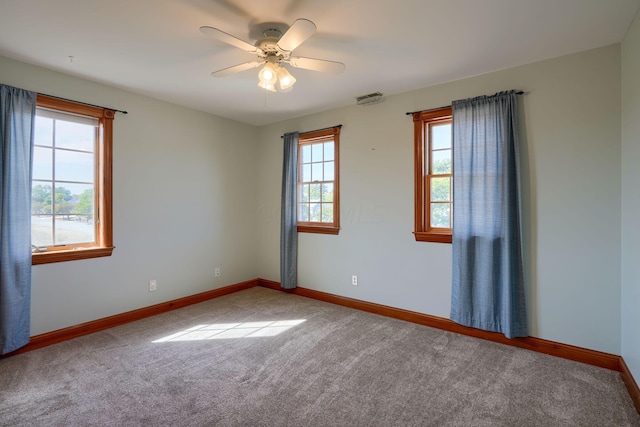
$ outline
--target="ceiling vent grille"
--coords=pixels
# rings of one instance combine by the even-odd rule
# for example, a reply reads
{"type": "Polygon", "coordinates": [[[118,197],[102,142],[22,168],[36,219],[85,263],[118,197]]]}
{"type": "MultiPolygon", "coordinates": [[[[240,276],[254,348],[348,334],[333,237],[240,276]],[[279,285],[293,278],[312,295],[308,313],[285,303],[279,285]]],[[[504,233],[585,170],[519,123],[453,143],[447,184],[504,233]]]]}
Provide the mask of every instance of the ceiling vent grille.
{"type": "Polygon", "coordinates": [[[379,92],[374,92],[376,93],[373,93],[357,97],[356,99],[357,103],[357,105],[365,105],[377,103],[382,102],[384,98],[383,99],[383,94],[379,92]]]}

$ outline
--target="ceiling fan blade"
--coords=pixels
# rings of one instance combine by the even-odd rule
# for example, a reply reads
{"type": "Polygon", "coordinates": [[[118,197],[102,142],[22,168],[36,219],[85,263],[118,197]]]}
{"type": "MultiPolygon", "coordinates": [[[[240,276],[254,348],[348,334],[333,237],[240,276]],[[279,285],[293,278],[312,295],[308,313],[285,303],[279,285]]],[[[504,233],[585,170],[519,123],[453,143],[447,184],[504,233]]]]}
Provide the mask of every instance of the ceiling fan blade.
{"type": "Polygon", "coordinates": [[[316,26],[312,21],[305,19],[297,19],[277,42],[278,47],[283,50],[290,52],[292,51],[310,37],[316,30],[316,26]]]}
{"type": "Polygon", "coordinates": [[[233,36],[216,28],[207,26],[201,26],[200,31],[205,35],[213,37],[221,41],[251,53],[257,53],[260,49],[253,45],[247,42],[233,36]]]}
{"type": "Polygon", "coordinates": [[[237,65],[212,72],[211,75],[214,77],[224,77],[228,75],[244,71],[250,69],[255,68],[263,64],[265,61],[253,61],[237,65]]]}
{"type": "Polygon", "coordinates": [[[324,60],[310,58],[300,57],[290,57],[287,61],[291,66],[304,69],[322,72],[335,73],[335,74],[343,72],[346,68],[345,64],[339,62],[324,60]]]}

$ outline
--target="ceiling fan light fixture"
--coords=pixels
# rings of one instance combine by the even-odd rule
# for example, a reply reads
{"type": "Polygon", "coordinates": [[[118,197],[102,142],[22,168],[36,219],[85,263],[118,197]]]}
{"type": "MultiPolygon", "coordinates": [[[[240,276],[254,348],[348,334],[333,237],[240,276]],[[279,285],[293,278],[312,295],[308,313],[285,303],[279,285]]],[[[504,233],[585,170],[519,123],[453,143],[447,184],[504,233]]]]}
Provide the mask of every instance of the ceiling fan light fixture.
{"type": "Polygon", "coordinates": [[[284,66],[279,66],[278,71],[278,83],[281,90],[284,91],[288,90],[292,88],[296,81],[295,77],[289,73],[289,72],[284,66]]]}
{"type": "Polygon", "coordinates": [[[272,92],[276,92],[276,89],[274,84],[266,83],[268,82],[259,81],[258,84],[258,86],[268,91],[272,92]]]}
{"type": "Polygon", "coordinates": [[[276,67],[272,62],[267,62],[263,68],[259,71],[258,75],[259,81],[259,85],[262,84],[274,86],[277,80],[277,72],[276,67]]]}

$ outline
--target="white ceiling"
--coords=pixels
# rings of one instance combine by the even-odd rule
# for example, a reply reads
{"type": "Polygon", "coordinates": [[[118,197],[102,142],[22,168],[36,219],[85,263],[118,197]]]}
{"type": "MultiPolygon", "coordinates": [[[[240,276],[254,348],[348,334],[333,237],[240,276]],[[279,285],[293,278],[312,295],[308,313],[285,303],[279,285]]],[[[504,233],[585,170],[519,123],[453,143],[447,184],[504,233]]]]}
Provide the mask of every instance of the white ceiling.
{"type": "MultiPolygon", "coordinates": [[[[190,0],[0,0],[0,55],[92,80],[250,124],[261,125],[355,103],[355,97],[377,91],[389,95],[620,42],[640,7],[639,0],[190,0]],[[223,78],[212,78],[209,72],[253,60],[253,55],[201,34],[198,27],[205,25],[215,27],[251,43],[259,37],[260,23],[273,22],[289,25],[298,18],[307,18],[317,25],[318,31],[295,51],[295,55],[338,61],[346,64],[346,72],[336,75],[289,68],[298,81],[291,93],[266,93],[257,86],[257,68],[223,78]]],[[[126,104],[112,107],[127,109],[126,104]]]]}

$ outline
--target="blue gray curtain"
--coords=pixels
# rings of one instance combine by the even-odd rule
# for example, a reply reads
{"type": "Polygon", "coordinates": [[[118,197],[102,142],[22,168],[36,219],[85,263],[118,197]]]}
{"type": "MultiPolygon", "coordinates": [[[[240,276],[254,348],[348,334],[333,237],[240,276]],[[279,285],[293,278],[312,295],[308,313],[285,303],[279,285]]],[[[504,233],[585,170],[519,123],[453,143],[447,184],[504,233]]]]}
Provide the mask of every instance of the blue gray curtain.
{"type": "Polygon", "coordinates": [[[290,289],[297,287],[297,255],[298,251],[297,216],[297,192],[298,170],[298,154],[299,132],[284,134],[284,145],[282,187],[281,212],[280,268],[281,288],[290,289]]]}
{"type": "Polygon", "coordinates": [[[528,335],[522,260],[520,212],[519,149],[517,103],[517,96],[515,90],[494,95],[452,102],[453,130],[454,220],[452,249],[453,253],[453,273],[451,319],[466,326],[502,333],[509,338],[528,335]]]}
{"type": "Polygon", "coordinates": [[[6,354],[23,346],[29,342],[30,332],[31,260],[31,184],[34,124],[35,120],[36,93],[0,84],[0,354],[6,354]]]}

